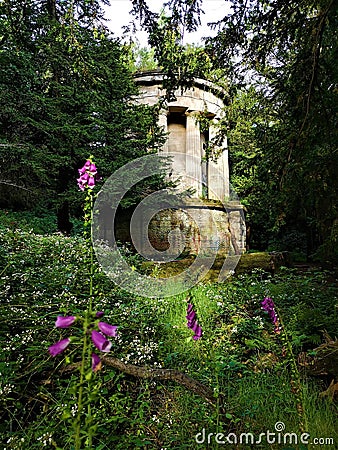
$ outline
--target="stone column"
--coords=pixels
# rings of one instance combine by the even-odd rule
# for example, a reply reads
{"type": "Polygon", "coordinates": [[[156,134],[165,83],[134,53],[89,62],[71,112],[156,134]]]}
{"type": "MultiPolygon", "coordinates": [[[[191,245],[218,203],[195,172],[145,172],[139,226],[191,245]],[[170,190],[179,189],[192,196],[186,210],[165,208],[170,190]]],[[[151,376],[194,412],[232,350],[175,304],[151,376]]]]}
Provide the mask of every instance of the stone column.
{"type": "MultiPolygon", "coordinates": [[[[164,131],[166,134],[168,131],[167,118],[168,112],[165,110],[161,110],[158,120],[158,124],[161,128],[162,126],[164,131]]],[[[168,137],[167,135],[166,141],[163,146],[162,149],[163,152],[168,152],[168,137]]]]}
{"type": "MultiPolygon", "coordinates": [[[[230,188],[229,185],[229,167],[228,158],[227,139],[225,138],[221,147],[215,147],[214,150],[218,158],[214,161],[210,159],[208,166],[208,193],[209,199],[219,200],[223,201],[229,197],[230,188]]],[[[214,121],[209,128],[209,140],[212,141],[215,137],[217,133],[216,122],[214,121]]]]}
{"type": "Polygon", "coordinates": [[[201,148],[200,127],[198,122],[196,116],[193,111],[186,112],[186,184],[191,187],[195,190],[194,197],[200,197],[202,194],[202,184],[201,161],[201,148]]]}

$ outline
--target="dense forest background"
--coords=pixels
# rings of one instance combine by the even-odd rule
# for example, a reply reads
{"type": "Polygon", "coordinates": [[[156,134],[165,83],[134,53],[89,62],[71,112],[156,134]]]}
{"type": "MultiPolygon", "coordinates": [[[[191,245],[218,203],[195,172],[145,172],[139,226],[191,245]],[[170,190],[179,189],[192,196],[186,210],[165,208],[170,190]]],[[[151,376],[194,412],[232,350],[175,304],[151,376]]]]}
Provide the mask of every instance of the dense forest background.
{"type": "MultiPolygon", "coordinates": [[[[139,49],[116,38],[105,25],[102,6],[108,3],[91,0],[3,0],[0,5],[0,207],[8,214],[18,211],[32,211],[36,216],[49,215],[60,231],[70,233],[73,220],[82,215],[76,185],[77,169],[90,154],[94,154],[102,176],[106,177],[129,160],[144,154],[150,149],[157,150],[163,142],[162,131],[156,126],[158,109],[134,104],[132,100],[137,92],[133,79],[133,71],[159,67],[167,74],[166,85],[168,96],[176,88],[190,86],[194,76],[202,76],[222,85],[227,91],[226,117],[220,126],[220,134],[227,135],[230,153],[231,181],[247,210],[248,240],[250,249],[293,250],[306,257],[337,261],[338,222],[337,217],[337,101],[338,87],[337,4],[335,0],[302,1],[260,0],[250,1],[232,0],[230,13],[220,13],[220,21],[212,26],[218,31],[215,38],[206,38],[203,47],[184,46],[183,35],[199,26],[203,1],[169,0],[165,11],[159,15],[150,11],[145,0],[131,0],[131,6],[135,18],[148,33],[151,50],[139,49]]],[[[138,200],[136,195],[131,195],[127,206],[138,200]]]]}

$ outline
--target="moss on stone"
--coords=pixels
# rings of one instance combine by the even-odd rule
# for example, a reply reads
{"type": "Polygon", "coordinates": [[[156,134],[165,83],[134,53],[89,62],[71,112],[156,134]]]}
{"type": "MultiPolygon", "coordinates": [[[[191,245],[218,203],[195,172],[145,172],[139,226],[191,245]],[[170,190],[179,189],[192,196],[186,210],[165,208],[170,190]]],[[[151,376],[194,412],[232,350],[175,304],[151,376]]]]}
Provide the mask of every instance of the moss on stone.
{"type": "Polygon", "coordinates": [[[258,252],[256,253],[247,253],[242,255],[238,264],[235,270],[236,275],[250,272],[254,269],[261,269],[265,271],[272,271],[273,268],[271,262],[271,255],[266,252],[258,252]]]}
{"type": "MultiPolygon", "coordinates": [[[[260,269],[267,272],[275,272],[284,263],[280,253],[272,254],[265,252],[258,252],[256,253],[251,253],[243,254],[235,270],[235,275],[253,272],[251,271],[255,269],[260,269]]],[[[149,274],[154,271],[156,266],[156,276],[163,278],[174,276],[184,271],[193,263],[194,259],[193,257],[189,257],[180,260],[162,264],[149,262],[143,264],[149,274]]],[[[212,267],[201,281],[208,282],[217,282],[219,274],[224,262],[224,257],[217,257],[212,267]]],[[[203,264],[203,260],[201,258],[201,264],[203,264]]]]}

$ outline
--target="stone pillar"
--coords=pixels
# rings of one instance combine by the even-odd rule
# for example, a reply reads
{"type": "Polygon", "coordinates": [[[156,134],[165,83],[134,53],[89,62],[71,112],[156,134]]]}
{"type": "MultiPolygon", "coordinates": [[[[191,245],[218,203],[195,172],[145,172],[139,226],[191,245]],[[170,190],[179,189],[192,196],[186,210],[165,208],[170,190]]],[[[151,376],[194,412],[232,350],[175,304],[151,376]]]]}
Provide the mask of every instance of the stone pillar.
{"type": "MultiPolygon", "coordinates": [[[[208,170],[208,195],[209,199],[219,200],[223,201],[229,197],[230,190],[229,183],[229,169],[228,158],[227,139],[225,138],[221,147],[214,147],[214,151],[217,158],[216,160],[209,159],[208,170]]],[[[212,141],[215,137],[217,133],[216,122],[212,123],[209,128],[209,140],[212,141]]]]}
{"type": "Polygon", "coordinates": [[[195,192],[194,197],[201,197],[202,193],[202,184],[201,161],[201,146],[200,127],[195,114],[191,111],[186,113],[186,184],[194,189],[195,192]]]}
{"type": "MultiPolygon", "coordinates": [[[[164,131],[166,134],[168,131],[167,117],[168,113],[166,110],[161,110],[158,120],[158,124],[161,128],[162,126],[164,131]]],[[[168,152],[168,137],[167,135],[166,141],[163,146],[162,149],[163,152],[168,152]]]]}

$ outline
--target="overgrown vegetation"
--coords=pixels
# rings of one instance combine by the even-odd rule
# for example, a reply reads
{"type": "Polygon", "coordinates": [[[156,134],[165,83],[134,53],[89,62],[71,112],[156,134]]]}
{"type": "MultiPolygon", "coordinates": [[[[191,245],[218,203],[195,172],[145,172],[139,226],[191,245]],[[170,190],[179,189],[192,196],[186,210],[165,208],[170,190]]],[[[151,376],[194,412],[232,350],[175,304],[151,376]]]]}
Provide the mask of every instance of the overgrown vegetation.
{"type": "MultiPolygon", "coordinates": [[[[134,17],[148,33],[151,50],[122,44],[106,27],[100,2],[83,0],[34,2],[17,0],[7,0],[0,3],[1,54],[0,105],[0,206],[14,209],[42,209],[58,215],[58,230],[69,233],[71,226],[68,215],[79,216],[81,208],[73,185],[69,182],[77,173],[77,168],[90,149],[95,152],[102,176],[106,177],[127,162],[161,146],[163,138],[157,124],[158,105],[151,108],[131,102],[137,93],[132,77],[135,68],[163,70],[168,99],[172,97],[176,88],[184,89],[193,84],[194,77],[204,77],[222,86],[227,104],[224,119],[219,122],[219,135],[228,137],[232,185],[247,208],[248,242],[252,249],[296,250],[302,258],[337,261],[337,183],[335,175],[337,164],[337,9],[333,0],[292,1],[287,3],[278,0],[243,2],[232,2],[232,8],[220,13],[220,21],[212,26],[218,31],[214,39],[207,38],[204,46],[184,45],[184,34],[199,27],[203,1],[171,0],[160,14],[152,13],[145,0],[131,0],[134,17]]],[[[135,203],[142,193],[159,185],[159,180],[152,180],[142,191],[129,194],[129,203],[135,203]]]]}
{"type": "MultiPolygon", "coordinates": [[[[197,285],[190,294],[203,331],[202,340],[192,341],[192,332],[186,325],[186,295],[162,299],[136,298],[119,290],[99,270],[95,275],[97,309],[104,310],[106,320],[119,326],[118,338],[114,342],[113,355],[125,362],[148,367],[177,369],[214,390],[214,405],[173,382],[134,378],[106,365],[96,376],[100,387],[92,396],[95,407],[94,423],[97,428],[96,449],[165,449],[198,449],[195,437],[204,428],[210,433],[252,433],[257,436],[269,428],[273,433],[275,422],[284,422],[288,432],[299,432],[299,420],[291,385],[292,377],[290,361],[280,336],[273,332],[273,326],[260,305],[265,295],[272,297],[284,322],[300,370],[308,432],[314,437],[332,437],[338,442],[336,431],[337,404],[328,396],[320,396],[337,373],[323,374],[326,368],[319,370],[315,361],[316,348],[330,339],[336,339],[338,325],[336,281],[331,273],[319,270],[301,275],[287,269],[275,278],[261,271],[241,276],[223,284],[197,285]]],[[[76,345],[55,360],[48,356],[48,346],[67,335],[68,331],[58,331],[52,326],[57,314],[81,314],[87,308],[86,269],[85,263],[86,245],[82,238],[66,238],[59,234],[44,236],[13,229],[1,229],[1,252],[1,391],[1,447],[9,449],[71,448],[70,424],[75,416],[73,384],[74,370],[63,371],[78,352],[76,345]]],[[[261,448],[283,448],[277,445],[264,443],[261,448]]],[[[209,448],[218,448],[214,441],[209,448]]]]}

